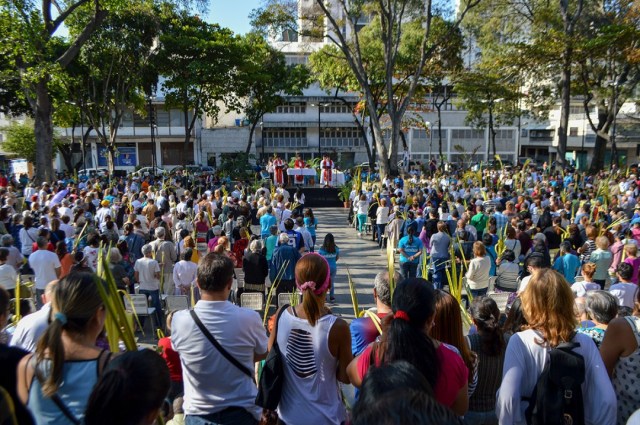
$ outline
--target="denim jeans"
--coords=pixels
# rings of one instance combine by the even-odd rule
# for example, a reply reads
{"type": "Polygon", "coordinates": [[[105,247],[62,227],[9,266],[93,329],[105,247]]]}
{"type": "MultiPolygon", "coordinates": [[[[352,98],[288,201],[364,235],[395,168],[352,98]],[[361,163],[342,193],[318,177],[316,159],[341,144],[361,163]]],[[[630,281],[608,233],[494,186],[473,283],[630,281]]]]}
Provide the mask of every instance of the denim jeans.
{"type": "Polygon", "coordinates": [[[335,279],[337,271],[338,270],[334,270],[330,272],[331,285],[330,292],[330,299],[334,298],[335,283],[335,279]]]}
{"type": "Polygon", "coordinates": [[[433,269],[432,282],[435,289],[441,289],[446,281],[446,274],[445,269],[448,258],[432,258],[432,265],[433,269]]]}
{"type": "Polygon", "coordinates": [[[417,276],[418,263],[413,263],[408,261],[400,264],[401,268],[401,271],[403,279],[414,278],[417,276]]]}
{"type": "Polygon", "coordinates": [[[464,416],[464,423],[467,425],[498,425],[498,420],[494,410],[484,412],[476,411],[468,411],[464,416]]]}
{"type": "Polygon", "coordinates": [[[387,224],[376,224],[377,228],[378,244],[380,248],[382,248],[383,242],[383,236],[385,231],[386,225],[387,224]]]}
{"type": "Polygon", "coordinates": [[[358,232],[361,233],[365,231],[366,227],[366,223],[368,216],[365,214],[359,214],[357,215],[358,225],[358,232]]]}
{"type": "MultiPolygon", "coordinates": [[[[162,328],[164,320],[163,319],[163,312],[160,297],[159,290],[148,290],[140,289],[139,293],[151,298],[151,306],[155,307],[156,323],[156,327],[162,328]]],[[[145,325],[141,317],[141,319],[141,325],[145,325]]]]}
{"type": "Polygon", "coordinates": [[[470,289],[470,292],[473,298],[481,297],[486,295],[488,291],[488,288],[485,288],[481,289],[470,289]]]}
{"type": "Polygon", "coordinates": [[[205,415],[186,415],[185,420],[185,425],[256,425],[258,422],[251,413],[244,409],[236,407],[231,407],[216,413],[205,415]]]}

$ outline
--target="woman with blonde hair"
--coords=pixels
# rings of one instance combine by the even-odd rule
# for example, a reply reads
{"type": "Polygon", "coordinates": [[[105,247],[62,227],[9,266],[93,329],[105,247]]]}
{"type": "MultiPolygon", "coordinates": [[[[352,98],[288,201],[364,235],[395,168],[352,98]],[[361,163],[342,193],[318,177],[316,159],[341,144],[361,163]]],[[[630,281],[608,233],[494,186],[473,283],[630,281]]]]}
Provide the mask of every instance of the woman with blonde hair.
{"type": "Polygon", "coordinates": [[[52,294],[51,322],[39,341],[35,353],[23,358],[18,367],[18,393],[20,398],[27,406],[32,413],[38,424],[68,424],[82,422],[89,395],[103,369],[110,357],[110,353],[96,347],[96,340],[103,330],[106,313],[97,285],[103,284],[88,273],[73,273],[59,281],[52,294]],[[67,413],[63,412],[59,406],[66,406],[67,413]]]}
{"type": "Polygon", "coordinates": [[[473,253],[474,257],[469,263],[468,269],[465,276],[473,297],[483,296],[487,294],[489,283],[489,278],[491,267],[491,261],[486,254],[486,249],[483,242],[477,241],[473,243],[473,253]]]}
{"type": "Polygon", "coordinates": [[[503,377],[496,404],[496,411],[500,424],[527,424],[525,412],[529,404],[525,399],[533,396],[535,386],[549,358],[549,350],[563,343],[573,343],[572,351],[584,359],[585,373],[584,380],[581,386],[584,406],[584,417],[569,418],[575,423],[596,424],[603,425],[616,423],[616,396],[597,348],[589,336],[576,332],[577,320],[573,313],[574,296],[562,275],[551,269],[541,269],[534,272],[526,288],[520,295],[523,314],[527,322],[524,330],[513,335],[508,342],[503,369],[503,377]]]}
{"type": "Polygon", "coordinates": [[[269,349],[271,349],[276,341],[284,359],[284,382],[278,410],[279,420],[284,423],[297,424],[312,421],[316,423],[339,425],[346,421],[347,416],[338,387],[338,382],[349,383],[346,368],[352,358],[349,326],[345,321],[331,314],[325,305],[325,298],[331,284],[329,265],[323,257],[314,253],[309,253],[298,260],[295,269],[295,282],[298,289],[303,295],[302,303],[278,313],[274,331],[270,336],[269,349]]]}
{"type": "Polygon", "coordinates": [[[592,280],[599,285],[603,291],[609,275],[608,271],[611,265],[613,259],[612,254],[609,250],[609,239],[605,236],[600,236],[595,239],[596,246],[596,250],[592,252],[589,261],[596,265],[595,273],[592,280]]]}

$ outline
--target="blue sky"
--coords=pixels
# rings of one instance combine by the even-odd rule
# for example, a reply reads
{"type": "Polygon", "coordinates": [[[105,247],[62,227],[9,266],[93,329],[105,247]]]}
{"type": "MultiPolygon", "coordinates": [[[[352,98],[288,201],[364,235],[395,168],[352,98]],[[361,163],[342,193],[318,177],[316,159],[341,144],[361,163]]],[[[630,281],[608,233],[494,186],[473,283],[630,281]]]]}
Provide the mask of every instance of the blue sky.
{"type": "Polygon", "coordinates": [[[224,27],[228,27],[237,34],[245,34],[251,29],[248,17],[252,10],[257,8],[263,3],[262,0],[210,0],[209,5],[209,12],[207,17],[207,21],[213,23],[217,23],[224,27]]]}

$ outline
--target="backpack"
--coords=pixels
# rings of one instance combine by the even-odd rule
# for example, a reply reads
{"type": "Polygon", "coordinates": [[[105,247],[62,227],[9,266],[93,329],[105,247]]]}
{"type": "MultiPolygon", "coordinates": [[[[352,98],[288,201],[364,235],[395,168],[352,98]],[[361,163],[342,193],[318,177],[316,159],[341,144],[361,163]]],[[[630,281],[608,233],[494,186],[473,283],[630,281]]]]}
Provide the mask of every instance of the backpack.
{"type": "Polygon", "coordinates": [[[550,357],[537,381],[531,397],[522,399],[530,402],[525,412],[526,423],[530,425],[576,425],[584,423],[584,406],[581,386],[585,379],[585,369],[584,358],[571,350],[581,345],[575,342],[561,344],[550,350],[550,357]]]}

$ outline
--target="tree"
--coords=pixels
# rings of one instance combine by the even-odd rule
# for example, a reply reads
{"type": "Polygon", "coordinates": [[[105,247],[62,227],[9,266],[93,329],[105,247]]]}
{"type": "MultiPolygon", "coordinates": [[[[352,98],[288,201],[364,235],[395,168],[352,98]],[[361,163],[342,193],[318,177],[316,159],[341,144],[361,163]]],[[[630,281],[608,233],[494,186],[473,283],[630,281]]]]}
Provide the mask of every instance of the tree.
{"type": "MultiPolygon", "coordinates": [[[[20,158],[26,159],[30,162],[35,162],[37,149],[35,133],[32,119],[27,119],[22,123],[13,121],[10,125],[0,128],[6,135],[6,140],[2,143],[3,150],[20,158]]],[[[60,138],[54,136],[54,152],[58,150],[64,143],[60,138]]]]}
{"type": "Polygon", "coordinates": [[[632,97],[640,82],[640,6],[630,0],[621,0],[616,2],[606,4],[604,8],[590,9],[586,11],[587,17],[591,23],[590,28],[579,28],[581,40],[577,45],[581,57],[577,65],[576,93],[582,94],[585,114],[590,126],[596,135],[594,153],[590,169],[593,173],[606,167],[604,161],[608,143],[611,140],[612,163],[618,163],[617,147],[609,133],[623,104],[632,97]]]}
{"type": "Polygon", "coordinates": [[[100,141],[106,148],[108,170],[111,174],[114,172],[117,136],[124,113],[128,110],[143,110],[145,103],[145,88],[157,79],[150,63],[155,52],[154,45],[160,26],[156,10],[143,6],[138,7],[134,5],[129,9],[113,13],[106,19],[103,25],[83,47],[81,54],[74,69],[77,73],[74,81],[77,85],[77,98],[85,100],[84,114],[96,133],[100,141]]]}
{"type": "MultiPolygon", "coordinates": [[[[3,22],[0,37],[9,49],[9,62],[15,65],[15,71],[34,118],[34,128],[37,144],[35,180],[52,180],[54,176],[53,163],[53,105],[50,85],[57,75],[66,70],[79,53],[82,47],[100,27],[108,14],[119,9],[125,9],[146,1],[140,0],[125,2],[118,0],[71,0],[63,2],[52,0],[44,0],[39,3],[27,0],[0,0],[0,18],[3,22]],[[56,35],[59,29],[65,25],[71,27],[72,23],[74,27],[65,43],[56,35]]],[[[180,4],[186,7],[190,4],[189,0],[180,0],[180,4]]],[[[203,0],[196,0],[199,7],[204,8],[203,0]]]]}
{"type": "Polygon", "coordinates": [[[188,148],[196,122],[204,114],[215,120],[223,105],[230,109],[240,110],[240,103],[235,92],[239,69],[242,64],[243,54],[239,38],[233,35],[232,31],[215,24],[209,24],[183,11],[176,13],[168,13],[163,26],[163,31],[160,37],[160,49],[156,61],[159,73],[164,77],[162,85],[165,96],[165,108],[179,108],[184,116],[185,141],[184,150],[188,148]]]}
{"type": "MultiPolygon", "coordinates": [[[[455,83],[455,90],[460,99],[460,105],[468,112],[464,120],[478,128],[488,128],[491,148],[493,154],[492,158],[496,158],[496,128],[501,124],[511,124],[521,111],[518,105],[520,99],[519,84],[512,81],[507,77],[497,75],[489,69],[480,66],[474,71],[467,71],[459,75],[455,83]]],[[[489,151],[489,146],[487,146],[487,158],[489,151]]]]}
{"type": "MultiPolygon", "coordinates": [[[[297,6],[287,1],[271,0],[266,7],[254,13],[253,24],[257,26],[269,25],[279,31],[294,30],[307,37],[327,38],[338,48],[357,81],[369,114],[375,140],[381,175],[385,177],[397,171],[397,149],[402,128],[402,119],[424,77],[425,66],[449,34],[438,40],[431,38],[433,17],[437,12],[430,1],[425,2],[410,0],[381,0],[377,2],[337,0],[328,4],[323,0],[315,0],[312,7],[299,14],[297,6]],[[383,85],[386,100],[384,107],[391,125],[391,136],[388,144],[383,136],[383,129],[377,116],[379,107],[375,100],[373,89],[378,80],[383,85]],[[382,80],[373,79],[371,69],[365,61],[366,49],[375,49],[381,58],[382,80]],[[359,32],[366,33],[360,29],[362,18],[368,16],[372,20],[364,27],[376,35],[370,43],[362,40],[359,32]],[[400,68],[409,71],[399,75],[400,68]],[[326,22],[328,30],[324,30],[322,22],[326,22]],[[413,47],[405,49],[402,45],[413,47]],[[300,19],[301,26],[296,25],[300,19]]],[[[458,14],[452,24],[451,29],[457,28],[470,8],[478,4],[479,0],[461,1],[458,14]]]]}
{"type": "Polygon", "coordinates": [[[302,95],[302,90],[309,85],[309,71],[305,66],[301,65],[288,66],[285,61],[284,55],[276,49],[272,47],[258,33],[249,33],[243,38],[244,52],[244,59],[239,74],[239,81],[238,93],[243,99],[243,109],[250,124],[250,131],[249,138],[245,152],[250,154],[255,129],[264,114],[275,111],[276,107],[282,104],[283,100],[282,95],[302,95]]]}

